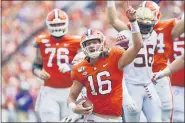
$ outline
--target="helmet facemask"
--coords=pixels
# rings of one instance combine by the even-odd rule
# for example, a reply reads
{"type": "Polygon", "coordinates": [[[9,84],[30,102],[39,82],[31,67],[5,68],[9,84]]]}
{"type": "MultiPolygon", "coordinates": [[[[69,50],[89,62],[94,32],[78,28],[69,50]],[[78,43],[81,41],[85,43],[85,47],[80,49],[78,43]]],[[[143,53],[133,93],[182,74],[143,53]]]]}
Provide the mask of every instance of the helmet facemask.
{"type": "Polygon", "coordinates": [[[153,32],[154,26],[156,24],[145,24],[138,22],[138,24],[140,29],[141,35],[142,33],[142,38],[145,39],[150,37],[152,32],[153,32]]]}
{"type": "Polygon", "coordinates": [[[98,58],[103,51],[103,46],[104,48],[103,43],[100,39],[90,39],[92,40],[87,40],[83,42],[82,41],[82,46],[83,48],[82,49],[86,56],[90,56],[88,57],[95,59],[93,58],[98,58]],[[87,43],[92,43],[90,45],[87,43]]]}
{"type": "Polygon", "coordinates": [[[156,22],[157,21],[153,12],[148,8],[144,7],[141,7],[137,9],[136,12],[136,16],[138,23],[143,39],[149,38],[150,37],[152,32],[153,32],[154,26],[156,22]]]}
{"type": "Polygon", "coordinates": [[[66,13],[58,9],[54,9],[53,11],[49,13],[46,19],[46,23],[48,30],[50,34],[56,37],[60,37],[64,35],[68,32],[68,17],[66,13]],[[56,14],[57,13],[59,14],[56,14]],[[50,17],[51,16],[53,17],[50,17]],[[50,19],[51,18],[53,19],[50,19]]]}

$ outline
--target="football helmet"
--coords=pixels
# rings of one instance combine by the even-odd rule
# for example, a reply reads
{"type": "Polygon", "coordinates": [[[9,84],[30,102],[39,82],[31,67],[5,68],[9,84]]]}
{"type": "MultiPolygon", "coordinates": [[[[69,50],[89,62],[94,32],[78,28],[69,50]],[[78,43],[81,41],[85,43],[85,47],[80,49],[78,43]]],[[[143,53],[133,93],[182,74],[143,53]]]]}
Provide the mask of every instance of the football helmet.
{"type": "Polygon", "coordinates": [[[149,8],[143,7],[139,7],[136,11],[136,18],[140,29],[141,35],[142,33],[142,38],[144,39],[149,38],[152,32],[153,32],[154,26],[156,22],[156,19],[154,14],[149,8]]]}
{"type": "Polygon", "coordinates": [[[157,5],[158,4],[152,1],[143,1],[141,5],[139,6],[142,7],[146,7],[150,9],[154,14],[155,16],[156,24],[160,19],[161,15],[160,11],[160,7],[157,5]]]}
{"type": "Polygon", "coordinates": [[[81,45],[82,50],[86,56],[90,57],[91,58],[96,58],[100,56],[100,55],[104,50],[106,46],[106,43],[104,34],[100,31],[96,30],[88,29],[86,33],[82,36],[80,45],[81,45]],[[94,45],[87,46],[86,44],[88,41],[95,40],[95,39],[99,40],[99,43],[94,45]]]}
{"type": "Polygon", "coordinates": [[[68,25],[69,21],[68,20],[68,15],[63,11],[59,9],[53,9],[52,11],[48,13],[46,20],[46,24],[49,32],[50,34],[56,37],[60,37],[64,35],[68,32],[68,25]]]}
{"type": "Polygon", "coordinates": [[[119,32],[117,36],[116,43],[116,45],[120,46],[124,48],[128,48],[129,46],[129,42],[133,41],[132,40],[132,35],[130,30],[124,30],[120,32],[119,32]]]}

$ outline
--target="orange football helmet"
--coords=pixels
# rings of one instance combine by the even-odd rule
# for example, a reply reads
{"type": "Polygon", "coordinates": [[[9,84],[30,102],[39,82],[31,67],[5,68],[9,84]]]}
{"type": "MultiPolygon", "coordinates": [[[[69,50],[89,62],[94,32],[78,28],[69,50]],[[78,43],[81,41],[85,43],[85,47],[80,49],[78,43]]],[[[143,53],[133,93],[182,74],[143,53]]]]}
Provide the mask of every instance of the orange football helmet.
{"type": "Polygon", "coordinates": [[[155,2],[151,1],[143,1],[141,5],[139,6],[142,7],[146,7],[150,9],[155,15],[155,17],[157,21],[156,24],[160,19],[161,15],[160,10],[160,8],[155,2]]]}
{"type": "Polygon", "coordinates": [[[85,55],[90,57],[91,58],[96,58],[100,56],[100,55],[104,50],[106,46],[106,42],[104,34],[100,31],[96,30],[88,29],[86,33],[82,36],[80,46],[81,44],[81,47],[85,55]],[[90,47],[93,47],[91,46],[86,46],[86,43],[89,41],[94,40],[96,39],[100,41],[100,43],[98,45],[96,44],[93,49],[93,52],[90,47]]]}
{"type": "Polygon", "coordinates": [[[46,20],[46,24],[49,32],[50,34],[56,37],[60,37],[64,35],[68,32],[68,25],[69,21],[68,20],[68,15],[63,11],[59,9],[53,9],[52,11],[48,13],[46,20]]]}

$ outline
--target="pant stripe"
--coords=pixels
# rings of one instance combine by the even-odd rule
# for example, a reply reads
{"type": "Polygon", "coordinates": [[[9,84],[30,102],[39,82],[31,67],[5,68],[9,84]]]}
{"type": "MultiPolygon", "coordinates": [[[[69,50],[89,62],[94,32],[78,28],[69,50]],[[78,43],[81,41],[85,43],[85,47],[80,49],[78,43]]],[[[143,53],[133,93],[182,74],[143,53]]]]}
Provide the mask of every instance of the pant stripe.
{"type": "Polygon", "coordinates": [[[172,98],[172,111],[170,119],[170,122],[173,122],[173,115],[174,107],[173,94],[171,84],[170,78],[168,78],[169,80],[169,85],[172,98]]]}

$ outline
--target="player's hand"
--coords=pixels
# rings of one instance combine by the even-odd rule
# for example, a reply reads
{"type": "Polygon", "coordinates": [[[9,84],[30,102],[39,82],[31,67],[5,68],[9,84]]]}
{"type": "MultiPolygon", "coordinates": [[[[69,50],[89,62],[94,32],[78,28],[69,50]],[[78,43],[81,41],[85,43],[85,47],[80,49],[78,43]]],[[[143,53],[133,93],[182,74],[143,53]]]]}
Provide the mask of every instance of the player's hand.
{"type": "Polygon", "coordinates": [[[127,111],[132,113],[133,112],[137,112],[138,110],[138,108],[135,102],[132,98],[131,96],[127,95],[126,96],[124,99],[124,109],[125,107],[127,111]]]}
{"type": "Polygon", "coordinates": [[[164,77],[164,72],[162,71],[154,73],[153,73],[152,77],[152,81],[155,85],[156,84],[156,80],[160,79],[164,77]]]}
{"type": "Polygon", "coordinates": [[[40,71],[39,70],[38,76],[40,79],[45,80],[49,79],[50,78],[50,74],[48,73],[44,70],[40,71]]]}
{"type": "Polygon", "coordinates": [[[78,114],[71,114],[73,115],[69,115],[69,116],[62,119],[61,122],[76,122],[74,121],[78,120],[82,118],[82,115],[78,114]]]}
{"type": "Polygon", "coordinates": [[[70,64],[64,63],[59,66],[59,71],[63,73],[65,73],[71,71],[71,69],[69,65],[70,64]]]}
{"type": "Polygon", "coordinates": [[[84,104],[86,100],[82,100],[79,104],[77,104],[75,108],[73,110],[74,113],[88,115],[86,114],[91,114],[93,110],[93,104],[92,106],[84,107],[83,106],[83,102],[84,104]]]}
{"type": "Polygon", "coordinates": [[[136,20],[136,10],[129,5],[129,1],[127,1],[126,8],[126,14],[130,22],[131,21],[132,22],[136,20]]]}

